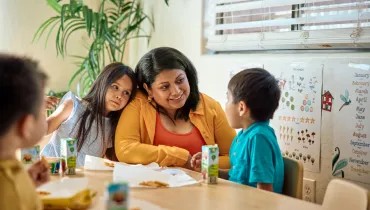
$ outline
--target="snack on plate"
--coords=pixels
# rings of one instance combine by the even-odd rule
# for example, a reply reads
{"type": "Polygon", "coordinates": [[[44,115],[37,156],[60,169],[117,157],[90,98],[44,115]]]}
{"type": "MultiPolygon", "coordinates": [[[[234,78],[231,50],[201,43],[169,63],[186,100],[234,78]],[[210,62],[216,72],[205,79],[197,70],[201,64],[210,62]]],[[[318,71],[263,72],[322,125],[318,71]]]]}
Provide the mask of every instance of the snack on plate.
{"type": "Polygon", "coordinates": [[[106,166],[114,168],[114,162],[108,161],[104,161],[104,163],[106,166]]]}
{"type": "Polygon", "coordinates": [[[44,191],[38,191],[38,194],[41,196],[46,196],[52,194],[50,192],[44,191]]]}
{"type": "Polygon", "coordinates": [[[154,187],[159,188],[168,188],[169,186],[169,184],[158,181],[145,181],[147,182],[143,182],[139,183],[139,185],[144,186],[154,187]]]}

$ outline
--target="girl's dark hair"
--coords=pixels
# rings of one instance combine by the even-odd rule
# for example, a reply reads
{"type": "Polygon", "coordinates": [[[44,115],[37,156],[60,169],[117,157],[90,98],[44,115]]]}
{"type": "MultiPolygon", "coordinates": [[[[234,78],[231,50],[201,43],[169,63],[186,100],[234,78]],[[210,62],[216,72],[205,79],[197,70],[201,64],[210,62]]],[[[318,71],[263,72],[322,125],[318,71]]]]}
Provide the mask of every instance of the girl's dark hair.
{"type": "MultiPolygon", "coordinates": [[[[130,102],[135,94],[137,87],[134,71],[129,67],[119,62],[107,65],[100,74],[92,86],[89,92],[82,100],[87,103],[87,108],[78,121],[79,127],[77,133],[77,148],[79,152],[91,129],[93,122],[96,121],[97,135],[99,132],[104,139],[105,135],[105,124],[104,113],[106,109],[105,102],[106,95],[107,91],[111,84],[125,75],[126,75],[131,79],[133,86],[131,95],[128,103],[130,102]]],[[[113,148],[106,151],[106,157],[112,160],[116,160],[114,147],[115,131],[119,118],[121,114],[122,110],[117,110],[119,111],[110,112],[107,117],[110,118],[110,122],[111,128],[110,133],[110,137],[109,141],[112,141],[113,148]]],[[[96,141],[97,136],[96,136],[94,141],[96,141]]]]}
{"type": "MultiPolygon", "coordinates": [[[[138,84],[139,88],[143,93],[147,93],[144,87],[144,83],[151,89],[152,84],[155,80],[156,76],[160,73],[165,70],[179,69],[184,71],[188,79],[189,84],[190,88],[190,93],[188,98],[184,106],[176,112],[175,119],[179,118],[180,119],[188,120],[190,110],[195,110],[199,102],[200,98],[200,94],[198,88],[198,83],[197,72],[195,68],[191,62],[187,57],[177,50],[173,48],[165,47],[160,47],[152,50],[145,54],[140,60],[136,67],[135,71],[138,84]]],[[[161,107],[157,104],[156,109],[160,112],[168,116],[167,112],[161,107]]]]}

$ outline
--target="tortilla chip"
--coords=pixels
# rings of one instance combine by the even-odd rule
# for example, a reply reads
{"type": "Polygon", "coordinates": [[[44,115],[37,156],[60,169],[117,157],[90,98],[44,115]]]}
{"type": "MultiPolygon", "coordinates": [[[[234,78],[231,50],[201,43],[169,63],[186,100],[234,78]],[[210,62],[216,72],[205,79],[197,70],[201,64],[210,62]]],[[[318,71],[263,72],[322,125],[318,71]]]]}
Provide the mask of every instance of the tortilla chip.
{"type": "Polygon", "coordinates": [[[159,188],[168,188],[169,186],[169,184],[158,181],[146,181],[148,182],[143,182],[139,183],[139,185],[144,186],[154,187],[159,188]]]}

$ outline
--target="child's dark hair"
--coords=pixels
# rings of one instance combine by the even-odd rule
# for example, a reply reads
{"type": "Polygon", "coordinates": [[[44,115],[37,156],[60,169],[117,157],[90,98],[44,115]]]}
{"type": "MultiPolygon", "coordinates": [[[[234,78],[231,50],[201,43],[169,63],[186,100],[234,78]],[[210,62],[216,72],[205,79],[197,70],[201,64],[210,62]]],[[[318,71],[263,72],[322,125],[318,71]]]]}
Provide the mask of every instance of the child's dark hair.
{"type": "Polygon", "coordinates": [[[247,106],[250,110],[251,118],[256,121],[266,121],[273,118],[274,113],[278,107],[281,93],[278,83],[274,76],[264,69],[260,68],[250,68],[242,71],[233,76],[228,85],[228,88],[234,99],[233,104],[241,101],[245,102],[247,106]]]}
{"type": "MultiPolygon", "coordinates": [[[[152,84],[155,80],[156,76],[163,71],[171,69],[180,69],[184,71],[187,77],[189,83],[190,89],[190,93],[188,98],[185,104],[181,109],[177,110],[175,115],[175,119],[180,119],[189,120],[189,116],[190,110],[194,110],[196,109],[200,99],[200,93],[198,87],[198,81],[197,72],[195,68],[189,59],[183,54],[179,51],[173,48],[167,47],[160,47],[151,50],[142,57],[138,63],[135,70],[139,88],[143,93],[147,94],[143,84],[147,84],[150,89],[152,84]]],[[[162,113],[168,116],[167,112],[161,107],[157,105],[157,110],[162,113]]]]}
{"type": "Polygon", "coordinates": [[[27,115],[31,114],[36,117],[45,117],[43,116],[39,116],[41,103],[44,103],[44,98],[43,91],[47,77],[40,69],[38,62],[28,58],[11,55],[3,54],[0,53],[0,97],[2,101],[0,104],[0,136],[3,136],[14,123],[19,119],[27,115]]]}
{"type": "MultiPolygon", "coordinates": [[[[85,140],[87,136],[91,129],[93,123],[96,119],[97,127],[97,133],[101,133],[103,137],[105,136],[104,113],[106,109],[105,104],[105,99],[107,91],[111,84],[122,77],[126,75],[131,79],[132,83],[132,89],[130,97],[128,104],[136,93],[137,85],[135,75],[133,70],[129,67],[121,63],[118,62],[107,65],[100,74],[97,79],[92,86],[89,92],[82,100],[88,102],[88,107],[81,117],[78,122],[79,125],[76,138],[78,139],[77,146],[78,151],[80,151],[85,140]]],[[[111,118],[110,119],[111,130],[110,131],[110,141],[112,141],[113,149],[107,150],[106,155],[110,160],[116,160],[114,150],[114,146],[115,130],[119,120],[122,110],[118,110],[110,113],[107,117],[111,118]]]]}

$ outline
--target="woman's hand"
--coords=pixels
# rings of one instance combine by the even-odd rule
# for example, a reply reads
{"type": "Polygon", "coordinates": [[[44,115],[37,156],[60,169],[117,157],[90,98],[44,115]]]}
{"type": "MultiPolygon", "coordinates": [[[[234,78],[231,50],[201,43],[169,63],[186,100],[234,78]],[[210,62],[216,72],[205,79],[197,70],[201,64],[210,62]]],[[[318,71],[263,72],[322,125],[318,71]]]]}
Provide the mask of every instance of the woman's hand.
{"type": "Polygon", "coordinates": [[[202,154],[203,153],[199,152],[194,155],[193,156],[190,162],[191,162],[191,167],[196,171],[200,172],[201,170],[201,162],[202,154]]]}

